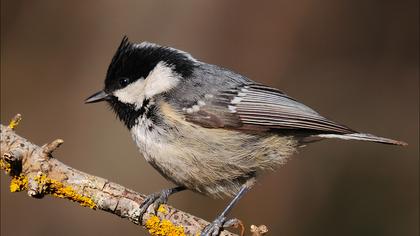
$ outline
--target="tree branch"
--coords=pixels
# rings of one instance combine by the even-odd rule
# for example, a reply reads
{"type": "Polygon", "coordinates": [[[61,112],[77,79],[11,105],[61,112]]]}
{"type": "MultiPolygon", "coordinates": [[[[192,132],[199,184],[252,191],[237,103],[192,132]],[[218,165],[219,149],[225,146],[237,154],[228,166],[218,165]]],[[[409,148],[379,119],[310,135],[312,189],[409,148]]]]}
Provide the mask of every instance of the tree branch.
{"type": "MultiPolygon", "coordinates": [[[[100,177],[91,175],[72,168],[53,158],[52,152],[62,144],[64,140],[58,139],[40,147],[17,135],[14,130],[21,119],[19,114],[7,126],[1,125],[1,148],[0,167],[11,176],[10,191],[17,192],[26,190],[29,196],[39,198],[47,194],[76,202],[83,206],[93,209],[106,211],[129,220],[133,223],[140,224],[153,235],[198,235],[208,222],[190,214],[176,209],[167,205],[161,205],[155,214],[151,206],[139,222],[138,218],[140,206],[146,196],[100,177]]],[[[252,235],[264,235],[265,231],[255,231],[258,227],[253,226],[252,235]]],[[[219,235],[230,236],[237,235],[225,230],[219,235]]]]}

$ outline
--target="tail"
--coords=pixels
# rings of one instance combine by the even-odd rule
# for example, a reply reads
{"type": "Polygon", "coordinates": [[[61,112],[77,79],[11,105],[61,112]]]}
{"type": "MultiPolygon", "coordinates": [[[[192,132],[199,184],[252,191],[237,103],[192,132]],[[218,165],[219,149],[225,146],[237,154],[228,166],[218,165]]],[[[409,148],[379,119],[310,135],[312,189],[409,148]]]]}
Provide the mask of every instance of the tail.
{"type": "Polygon", "coordinates": [[[370,134],[362,133],[354,133],[350,134],[324,134],[314,135],[315,137],[324,138],[336,138],[346,140],[356,140],[374,142],[386,144],[404,146],[408,145],[408,144],[402,141],[395,140],[376,136],[370,134]]]}

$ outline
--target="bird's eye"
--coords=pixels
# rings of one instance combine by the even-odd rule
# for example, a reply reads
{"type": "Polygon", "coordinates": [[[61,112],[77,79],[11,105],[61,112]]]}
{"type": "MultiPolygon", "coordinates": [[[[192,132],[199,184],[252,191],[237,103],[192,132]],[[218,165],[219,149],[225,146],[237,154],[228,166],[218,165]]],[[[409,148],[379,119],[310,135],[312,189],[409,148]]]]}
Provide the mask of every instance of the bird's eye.
{"type": "Polygon", "coordinates": [[[124,87],[128,85],[129,83],[129,78],[123,77],[125,78],[120,78],[119,83],[121,87],[124,87]]]}

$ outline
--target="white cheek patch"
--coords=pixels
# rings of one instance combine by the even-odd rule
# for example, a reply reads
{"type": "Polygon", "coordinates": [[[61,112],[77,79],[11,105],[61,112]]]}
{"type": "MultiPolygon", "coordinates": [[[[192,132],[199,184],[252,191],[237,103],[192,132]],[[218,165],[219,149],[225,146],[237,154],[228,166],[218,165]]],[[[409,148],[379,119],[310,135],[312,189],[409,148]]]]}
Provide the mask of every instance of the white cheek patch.
{"type": "Polygon", "coordinates": [[[120,102],[132,104],[139,108],[142,106],[144,98],[145,98],[144,92],[145,88],[145,81],[141,78],[136,81],[132,83],[121,89],[117,90],[113,93],[115,97],[117,97],[120,102]]]}
{"type": "Polygon", "coordinates": [[[180,76],[178,74],[174,73],[173,69],[162,62],[159,62],[155,67],[149,74],[146,79],[141,78],[134,82],[121,89],[116,90],[113,94],[121,102],[135,105],[137,108],[141,108],[143,104],[144,99],[149,98],[161,93],[168,91],[174,87],[178,84],[180,80],[180,76]]]}
{"type": "Polygon", "coordinates": [[[168,91],[173,88],[178,84],[180,80],[180,76],[174,72],[172,68],[168,66],[163,62],[159,62],[146,78],[145,83],[144,90],[144,94],[146,98],[150,98],[158,94],[168,91]]]}

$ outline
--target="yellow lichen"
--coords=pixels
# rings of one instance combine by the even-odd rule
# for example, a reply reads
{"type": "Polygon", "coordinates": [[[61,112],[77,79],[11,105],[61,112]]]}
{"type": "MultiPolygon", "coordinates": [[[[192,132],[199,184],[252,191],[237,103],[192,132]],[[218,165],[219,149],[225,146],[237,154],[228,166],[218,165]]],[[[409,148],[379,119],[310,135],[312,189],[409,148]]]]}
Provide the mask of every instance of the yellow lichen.
{"type": "Polygon", "coordinates": [[[164,204],[161,204],[157,210],[159,212],[165,214],[167,214],[167,210],[164,204]]]}
{"type": "Polygon", "coordinates": [[[0,168],[4,170],[6,173],[10,173],[11,169],[11,164],[7,162],[2,159],[0,159],[0,168]]]}
{"type": "Polygon", "coordinates": [[[19,123],[22,119],[21,115],[19,114],[17,114],[10,122],[8,127],[12,129],[15,129],[19,124],[19,123]]]}
{"type": "Polygon", "coordinates": [[[47,176],[43,174],[35,178],[39,185],[44,187],[43,193],[46,194],[50,194],[56,197],[68,199],[72,201],[77,202],[81,205],[87,207],[94,209],[96,208],[96,205],[94,201],[90,198],[82,195],[76,192],[72,187],[68,186],[66,186],[60,182],[47,177],[47,176]]]}
{"type": "Polygon", "coordinates": [[[28,184],[28,180],[27,177],[21,174],[18,176],[13,176],[10,183],[10,192],[19,192],[27,189],[28,184]]]}
{"type": "MultiPolygon", "coordinates": [[[[43,187],[42,194],[50,194],[56,197],[68,199],[72,201],[77,202],[81,205],[87,207],[94,209],[96,208],[95,202],[91,198],[82,195],[78,193],[70,186],[66,186],[60,182],[47,177],[47,176],[43,174],[35,178],[38,183],[38,185],[43,187]]],[[[10,184],[10,192],[19,192],[25,190],[27,190],[28,186],[28,179],[25,175],[21,174],[17,176],[12,176],[10,184]]],[[[11,170],[11,165],[3,160],[0,160],[0,168],[4,170],[9,174],[11,170]]]]}
{"type": "Polygon", "coordinates": [[[147,221],[146,221],[145,225],[151,235],[160,236],[185,236],[185,234],[183,226],[178,226],[174,225],[171,221],[165,219],[161,220],[160,219],[159,217],[155,215],[151,215],[147,221]]]}

